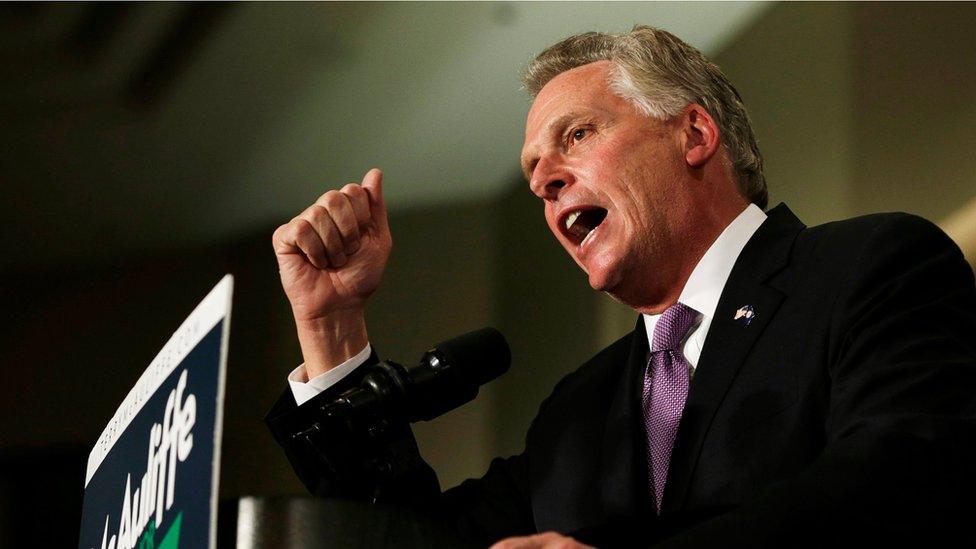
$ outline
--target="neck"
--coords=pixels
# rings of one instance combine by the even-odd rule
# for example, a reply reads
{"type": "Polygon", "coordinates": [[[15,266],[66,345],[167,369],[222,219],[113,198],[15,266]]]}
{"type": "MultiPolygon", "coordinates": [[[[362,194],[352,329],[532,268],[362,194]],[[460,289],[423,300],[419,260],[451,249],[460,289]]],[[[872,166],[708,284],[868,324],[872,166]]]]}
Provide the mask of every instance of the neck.
{"type": "Polygon", "coordinates": [[[715,241],[736,217],[744,211],[749,203],[736,194],[737,200],[710,202],[714,207],[705,206],[698,210],[701,214],[695,217],[692,224],[683,231],[676,232],[679,237],[670,243],[669,252],[673,257],[670,272],[663,272],[663,262],[655,261],[647,261],[636,277],[631,277],[635,282],[631,288],[623,284],[608,293],[615,299],[625,304],[640,314],[659,314],[677,302],[690,276],[701,259],[715,241]]]}

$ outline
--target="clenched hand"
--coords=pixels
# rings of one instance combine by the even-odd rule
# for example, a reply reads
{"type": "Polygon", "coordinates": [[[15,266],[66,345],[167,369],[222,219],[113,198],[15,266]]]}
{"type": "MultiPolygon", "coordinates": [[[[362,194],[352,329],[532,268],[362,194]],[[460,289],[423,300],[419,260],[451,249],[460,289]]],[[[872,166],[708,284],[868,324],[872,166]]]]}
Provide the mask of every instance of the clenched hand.
{"type": "Polygon", "coordinates": [[[290,302],[298,330],[308,376],[312,377],[335,366],[365,346],[366,336],[363,315],[366,301],[379,285],[392,247],[392,242],[382,190],[382,172],[373,168],[364,177],[361,184],[350,183],[339,190],[328,191],[297,216],[274,231],[273,242],[283,288],[290,302]]]}

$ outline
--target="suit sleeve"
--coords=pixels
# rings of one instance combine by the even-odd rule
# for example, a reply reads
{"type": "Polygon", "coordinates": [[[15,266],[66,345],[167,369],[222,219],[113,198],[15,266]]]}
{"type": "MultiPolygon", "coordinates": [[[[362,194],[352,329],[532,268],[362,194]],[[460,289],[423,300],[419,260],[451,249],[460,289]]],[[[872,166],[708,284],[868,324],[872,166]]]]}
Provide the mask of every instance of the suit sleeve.
{"type": "Polygon", "coordinates": [[[335,384],[301,405],[297,405],[290,389],[286,389],[266,416],[266,421],[275,439],[282,448],[298,476],[310,493],[320,496],[393,503],[407,503],[439,492],[436,476],[420,457],[413,434],[406,422],[382,425],[382,432],[378,436],[374,425],[361,420],[336,422],[328,421],[320,409],[344,392],[359,385],[371,366],[379,361],[374,351],[366,361],[335,384]]]}
{"type": "Polygon", "coordinates": [[[387,425],[386,434],[377,440],[370,436],[363,424],[342,425],[336,428],[325,427],[310,436],[296,436],[322,420],[320,408],[347,390],[358,386],[370,367],[378,362],[375,351],[366,362],[336,384],[299,407],[288,389],[283,393],[265,419],[275,439],[282,447],[294,470],[307,489],[314,495],[409,506],[437,518],[466,539],[490,542],[506,536],[532,533],[534,529],[528,497],[527,458],[523,455],[493,460],[484,477],[467,481],[442,494],[435,472],[421,457],[409,423],[387,425]],[[392,471],[378,474],[373,464],[380,460],[390,463],[392,471]]]}
{"type": "Polygon", "coordinates": [[[662,546],[688,547],[720,542],[722,547],[803,546],[832,541],[931,545],[943,541],[975,538],[968,526],[971,495],[976,487],[976,294],[972,271],[955,245],[933,224],[913,216],[899,216],[873,231],[840,291],[833,319],[835,336],[826,373],[830,379],[829,409],[825,426],[826,446],[817,460],[799,477],[766,490],[736,508],[668,539],[662,546]]]}

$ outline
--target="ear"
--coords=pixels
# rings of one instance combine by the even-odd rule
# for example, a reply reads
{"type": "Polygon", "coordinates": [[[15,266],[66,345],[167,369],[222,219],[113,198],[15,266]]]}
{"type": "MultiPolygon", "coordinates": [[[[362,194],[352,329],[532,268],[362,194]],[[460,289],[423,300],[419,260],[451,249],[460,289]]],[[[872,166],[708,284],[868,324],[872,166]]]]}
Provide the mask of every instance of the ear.
{"type": "Polygon", "coordinates": [[[696,104],[689,104],[680,115],[684,145],[685,159],[689,166],[695,168],[701,168],[717,153],[721,140],[721,135],[718,125],[703,106],[696,104]]]}

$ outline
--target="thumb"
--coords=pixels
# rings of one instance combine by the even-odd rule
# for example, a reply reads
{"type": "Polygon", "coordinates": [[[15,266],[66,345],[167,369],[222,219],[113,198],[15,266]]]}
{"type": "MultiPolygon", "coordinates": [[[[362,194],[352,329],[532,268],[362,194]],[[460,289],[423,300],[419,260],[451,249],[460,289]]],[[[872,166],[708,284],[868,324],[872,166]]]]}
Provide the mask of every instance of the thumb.
{"type": "Polygon", "coordinates": [[[377,228],[383,231],[388,231],[387,212],[382,190],[382,181],[383,175],[380,169],[373,168],[366,173],[361,184],[369,196],[370,208],[370,215],[377,228]]]}

